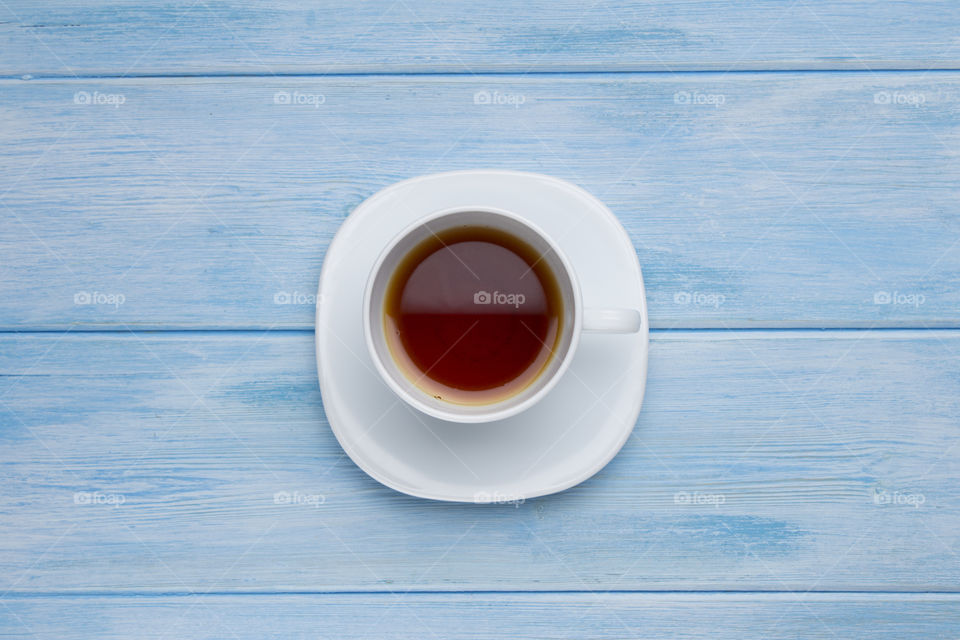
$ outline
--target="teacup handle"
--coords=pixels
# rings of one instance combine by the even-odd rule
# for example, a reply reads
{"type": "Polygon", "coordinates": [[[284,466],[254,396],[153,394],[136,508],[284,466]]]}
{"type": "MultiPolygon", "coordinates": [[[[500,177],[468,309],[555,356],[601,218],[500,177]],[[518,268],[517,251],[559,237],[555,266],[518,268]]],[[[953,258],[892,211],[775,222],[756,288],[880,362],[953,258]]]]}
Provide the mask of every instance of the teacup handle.
{"type": "Polygon", "coordinates": [[[588,309],[583,311],[583,331],[593,333],[636,333],[642,328],[642,315],[635,309],[588,309]]]}

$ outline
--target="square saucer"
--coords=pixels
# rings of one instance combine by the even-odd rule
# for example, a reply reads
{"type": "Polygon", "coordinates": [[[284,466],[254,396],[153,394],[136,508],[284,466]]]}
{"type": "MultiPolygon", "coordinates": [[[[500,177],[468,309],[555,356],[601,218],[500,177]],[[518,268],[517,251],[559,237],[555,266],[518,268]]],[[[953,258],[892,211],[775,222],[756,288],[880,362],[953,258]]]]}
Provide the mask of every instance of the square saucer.
{"type": "Polygon", "coordinates": [[[393,184],[364,201],[345,221],[330,244],[323,265],[317,299],[316,326],[317,365],[324,408],[334,434],[349,457],[372,478],[402,493],[429,499],[464,502],[510,502],[558,492],[582,482],[602,469],[618,452],[631,433],[641,408],[646,378],[648,345],[647,312],[641,269],[632,243],[616,217],[595,197],[568,182],[538,174],[498,170],[469,170],[423,176],[393,184]],[[399,399],[379,377],[365,347],[362,326],[363,289],[370,270],[388,240],[412,222],[432,212],[458,206],[490,206],[513,211],[533,221],[556,242],[572,262],[580,282],[585,307],[632,307],[642,312],[642,331],[634,334],[584,334],[572,364],[549,395],[533,407],[508,419],[482,424],[451,423],[422,414],[399,399]]]}

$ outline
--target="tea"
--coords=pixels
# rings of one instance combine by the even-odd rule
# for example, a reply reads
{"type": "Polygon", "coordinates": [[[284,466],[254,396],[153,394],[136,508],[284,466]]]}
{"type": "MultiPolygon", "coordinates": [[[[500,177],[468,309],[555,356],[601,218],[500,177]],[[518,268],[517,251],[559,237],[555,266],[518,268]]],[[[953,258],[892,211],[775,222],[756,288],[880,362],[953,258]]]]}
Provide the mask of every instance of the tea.
{"type": "Polygon", "coordinates": [[[523,240],[501,230],[482,226],[459,226],[440,231],[419,243],[400,261],[387,286],[384,310],[385,336],[394,359],[416,385],[438,399],[461,404],[484,404],[500,401],[521,391],[534,381],[549,362],[563,329],[561,294],[556,278],[538,252],[523,240]]]}

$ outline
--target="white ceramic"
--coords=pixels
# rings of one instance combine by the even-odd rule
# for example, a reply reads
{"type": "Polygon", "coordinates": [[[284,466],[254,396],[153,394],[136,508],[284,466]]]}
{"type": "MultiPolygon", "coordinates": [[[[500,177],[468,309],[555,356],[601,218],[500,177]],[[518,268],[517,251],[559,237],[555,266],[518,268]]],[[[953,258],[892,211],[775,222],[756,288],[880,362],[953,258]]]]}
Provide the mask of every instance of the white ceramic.
{"type": "Polygon", "coordinates": [[[632,309],[584,309],[575,269],[563,252],[544,231],[522,216],[509,211],[482,205],[471,205],[444,209],[417,220],[398,233],[383,250],[371,270],[366,284],[363,305],[364,336],[368,354],[386,384],[403,400],[414,408],[434,417],[453,422],[479,423],[505,419],[521,413],[546,397],[567,370],[577,350],[581,332],[635,333],[641,329],[642,321],[639,311],[632,309]],[[390,346],[384,319],[384,305],[389,282],[400,262],[419,243],[449,228],[464,225],[494,228],[521,239],[534,249],[538,257],[557,279],[563,310],[562,330],[542,373],[529,385],[515,394],[495,402],[464,404],[442,399],[421,388],[411,366],[401,367],[396,360],[397,355],[390,346]]]}
{"type": "Polygon", "coordinates": [[[513,502],[560,491],[582,482],[603,468],[623,446],[633,429],[642,403],[647,370],[648,322],[642,276],[634,247],[619,222],[599,200],[570,183],[544,175],[496,170],[471,170],[423,176],[389,186],[363,202],[345,221],[327,250],[321,275],[316,316],[316,347],[319,379],[327,419],[344,450],[361,469],[386,486],[411,495],[438,500],[470,502],[513,502]],[[642,318],[641,331],[627,335],[584,333],[566,371],[542,400],[514,416],[480,425],[454,423],[425,414],[403,402],[383,379],[364,345],[363,298],[368,275],[386,246],[407,227],[434,211],[480,206],[513,212],[537,227],[559,247],[577,274],[584,308],[634,308],[642,318]]]}

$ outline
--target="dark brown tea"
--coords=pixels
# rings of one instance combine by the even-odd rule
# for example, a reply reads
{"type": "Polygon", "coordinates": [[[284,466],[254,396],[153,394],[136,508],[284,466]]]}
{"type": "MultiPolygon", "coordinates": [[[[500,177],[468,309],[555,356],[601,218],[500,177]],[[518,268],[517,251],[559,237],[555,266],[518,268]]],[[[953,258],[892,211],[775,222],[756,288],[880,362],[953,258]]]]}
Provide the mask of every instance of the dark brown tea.
{"type": "Polygon", "coordinates": [[[557,281],[540,254],[523,240],[500,230],[481,226],[461,226],[441,231],[418,244],[402,259],[387,286],[385,305],[385,332],[393,357],[419,387],[441,400],[464,404],[487,404],[517,394],[537,378],[550,359],[562,330],[562,301],[557,281]]]}

